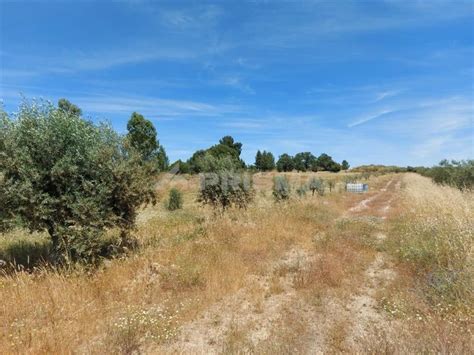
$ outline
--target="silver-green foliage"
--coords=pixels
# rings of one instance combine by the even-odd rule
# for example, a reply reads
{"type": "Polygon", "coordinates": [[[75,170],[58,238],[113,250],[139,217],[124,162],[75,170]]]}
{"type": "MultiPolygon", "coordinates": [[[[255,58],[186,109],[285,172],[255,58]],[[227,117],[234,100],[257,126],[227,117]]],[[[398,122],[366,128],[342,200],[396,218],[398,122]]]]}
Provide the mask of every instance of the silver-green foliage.
{"type": "Polygon", "coordinates": [[[305,197],[308,190],[308,188],[306,184],[303,184],[299,187],[298,187],[296,191],[298,195],[300,198],[305,197]]]}
{"type": "Polygon", "coordinates": [[[273,181],[273,195],[274,197],[277,202],[287,200],[290,198],[291,192],[291,188],[288,179],[284,176],[276,176],[273,181]]]}
{"type": "Polygon", "coordinates": [[[246,208],[253,199],[254,197],[254,192],[250,176],[242,173],[224,170],[213,173],[207,173],[201,174],[201,187],[198,199],[198,201],[204,204],[208,204],[215,208],[220,208],[224,211],[228,208],[234,206],[240,208],[246,208]]]}
{"type": "Polygon", "coordinates": [[[143,203],[154,202],[154,192],[149,168],[134,151],[126,146],[125,140],[106,124],[95,125],[72,112],[56,108],[51,104],[43,102],[22,103],[18,113],[10,117],[3,111],[0,116],[0,177],[2,181],[0,188],[0,228],[7,229],[17,220],[33,231],[47,231],[50,235],[56,260],[74,259],[90,261],[113,250],[103,233],[109,228],[119,228],[122,244],[127,231],[134,226],[137,210],[143,203]]]}
{"type": "Polygon", "coordinates": [[[323,181],[322,179],[313,177],[314,178],[311,178],[308,184],[309,188],[312,192],[313,197],[315,193],[316,191],[320,196],[324,195],[325,189],[324,179],[323,181]]]}

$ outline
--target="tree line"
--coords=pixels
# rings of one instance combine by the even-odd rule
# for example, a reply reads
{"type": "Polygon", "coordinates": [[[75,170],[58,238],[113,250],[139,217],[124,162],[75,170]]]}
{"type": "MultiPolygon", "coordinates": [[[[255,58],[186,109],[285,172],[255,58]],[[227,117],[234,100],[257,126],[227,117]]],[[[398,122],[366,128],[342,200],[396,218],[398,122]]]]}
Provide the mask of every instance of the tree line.
{"type": "Polygon", "coordinates": [[[276,170],[280,172],[290,172],[295,170],[299,172],[314,171],[312,172],[323,171],[336,172],[349,169],[350,165],[345,159],[340,164],[334,161],[332,157],[324,153],[317,157],[310,152],[304,152],[298,153],[294,156],[285,153],[279,156],[279,158],[276,162],[274,156],[271,152],[258,150],[255,157],[255,164],[247,166],[240,156],[242,151],[242,143],[236,142],[232,136],[226,136],[219,140],[219,143],[207,149],[196,151],[188,160],[184,162],[180,160],[172,164],[172,166],[178,165],[180,173],[194,173],[213,172],[221,170],[237,171],[244,169],[262,172],[276,170]]]}

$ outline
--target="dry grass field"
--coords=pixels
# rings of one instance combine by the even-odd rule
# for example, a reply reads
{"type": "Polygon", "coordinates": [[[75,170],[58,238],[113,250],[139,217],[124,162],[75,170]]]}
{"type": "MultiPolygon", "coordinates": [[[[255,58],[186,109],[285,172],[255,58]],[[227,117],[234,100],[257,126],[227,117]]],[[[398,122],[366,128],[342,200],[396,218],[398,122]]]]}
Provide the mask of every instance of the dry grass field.
{"type": "MultiPolygon", "coordinates": [[[[184,208],[170,213],[161,202],[142,211],[135,234],[141,246],[125,257],[104,262],[97,270],[77,267],[67,270],[37,269],[32,272],[18,271],[0,276],[0,354],[137,353],[310,353],[331,352],[414,353],[472,353],[473,309],[472,277],[473,273],[474,194],[435,185],[428,179],[414,174],[390,174],[368,178],[369,192],[364,194],[348,194],[343,188],[344,174],[316,174],[325,179],[335,179],[337,187],[323,196],[294,197],[288,202],[275,204],[271,193],[273,173],[254,174],[255,200],[247,210],[230,210],[221,215],[196,203],[199,179],[190,176],[165,177],[157,188],[162,202],[171,187],[178,187],[184,194],[184,208]]],[[[20,239],[43,238],[17,231],[0,237],[0,248],[6,248],[20,239]]],[[[290,173],[293,190],[312,175],[290,173]]]]}

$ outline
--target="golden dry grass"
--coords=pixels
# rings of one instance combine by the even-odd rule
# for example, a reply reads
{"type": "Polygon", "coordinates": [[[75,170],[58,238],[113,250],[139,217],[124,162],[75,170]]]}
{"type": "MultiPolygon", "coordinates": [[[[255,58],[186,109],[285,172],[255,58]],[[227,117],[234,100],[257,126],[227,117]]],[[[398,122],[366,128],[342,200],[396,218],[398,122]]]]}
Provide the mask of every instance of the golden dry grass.
{"type": "MultiPolygon", "coordinates": [[[[323,320],[328,301],[344,304],[363,282],[364,271],[381,248],[390,252],[393,244],[382,245],[374,242],[374,235],[388,227],[379,217],[384,204],[376,198],[368,211],[347,216],[347,210],[363,198],[376,195],[394,176],[369,177],[370,193],[365,195],[346,194],[341,187],[344,174],[316,174],[341,182],[333,192],[322,197],[293,198],[289,203],[275,204],[271,195],[272,178],[275,173],[255,174],[256,200],[247,211],[231,210],[223,216],[216,216],[210,208],[199,206],[196,202],[199,181],[197,177],[175,177],[169,182],[158,186],[159,195],[165,197],[172,186],[178,187],[184,194],[184,209],[173,212],[167,211],[162,204],[147,208],[140,214],[138,227],[135,233],[140,242],[140,248],[126,257],[106,262],[97,270],[75,269],[67,271],[44,269],[32,273],[20,272],[0,277],[0,345],[1,353],[102,353],[165,352],[177,350],[169,346],[180,336],[181,327],[198,319],[214,305],[245,289],[252,305],[253,317],[267,317],[277,301],[282,303],[269,331],[271,338],[254,343],[256,323],[242,316],[230,322],[224,330],[225,322],[236,310],[223,308],[230,314],[216,314],[212,319],[213,326],[224,328],[222,338],[213,340],[218,352],[288,353],[295,349],[308,352],[308,345],[315,341],[310,315],[323,320]],[[290,250],[304,251],[307,258],[294,264],[280,264],[290,250]],[[268,287],[252,281],[254,276],[268,279],[268,287]]],[[[333,326],[320,326],[327,333],[319,345],[330,351],[350,351],[346,339],[351,321],[341,316],[333,326]]],[[[427,193],[416,176],[404,177],[406,187],[403,194],[419,193],[420,202],[427,193]]],[[[409,289],[414,272],[400,260],[398,279],[392,284],[409,289]]],[[[312,174],[290,173],[290,180],[295,188],[312,174]]],[[[383,199],[398,199],[398,193],[389,190],[383,199]]],[[[407,210],[403,201],[397,203],[394,212],[407,210]]],[[[472,204],[466,204],[463,217],[470,216],[472,204]]],[[[439,215],[439,206],[423,213],[439,215]]],[[[466,196],[452,195],[453,202],[466,196]]],[[[384,307],[394,300],[380,301],[384,307]]],[[[398,222],[389,218],[388,226],[398,222]]],[[[366,349],[376,344],[370,341],[366,349]]],[[[387,296],[381,291],[380,299],[387,296]]],[[[417,349],[407,345],[407,349],[417,349]]]]}

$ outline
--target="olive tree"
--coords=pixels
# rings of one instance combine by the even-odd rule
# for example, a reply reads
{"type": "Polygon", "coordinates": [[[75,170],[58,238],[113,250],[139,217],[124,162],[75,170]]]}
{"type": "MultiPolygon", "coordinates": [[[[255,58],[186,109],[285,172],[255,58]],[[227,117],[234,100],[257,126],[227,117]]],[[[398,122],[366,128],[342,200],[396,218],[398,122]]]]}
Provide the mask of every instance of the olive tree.
{"type": "Polygon", "coordinates": [[[277,202],[284,201],[289,199],[291,194],[291,187],[289,182],[286,176],[275,176],[273,182],[273,195],[276,201],[277,202]]]}
{"type": "Polygon", "coordinates": [[[120,232],[119,244],[127,240],[128,232],[134,225],[138,208],[143,204],[155,201],[150,168],[142,162],[141,156],[127,145],[127,140],[120,136],[107,124],[94,124],[81,118],[76,112],[56,107],[41,101],[21,104],[18,114],[10,116],[3,112],[0,118],[0,202],[1,227],[7,228],[12,226],[12,221],[19,221],[32,231],[47,231],[52,241],[54,261],[94,259],[110,249],[100,244],[105,232],[112,228],[120,232]]]}
{"type": "Polygon", "coordinates": [[[320,196],[324,195],[325,188],[323,179],[312,177],[308,184],[309,188],[312,192],[312,195],[313,197],[316,191],[320,196]]]}
{"type": "Polygon", "coordinates": [[[208,204],[215,208],[220,208],[223,212],[230,207],[246,208],[251,201],[253,200],[254,194],[251,177],[246,174],[225,170],[219,170],[221,171],[201,174],[201,187],[198,201],[204,204],[208,204]]]}

